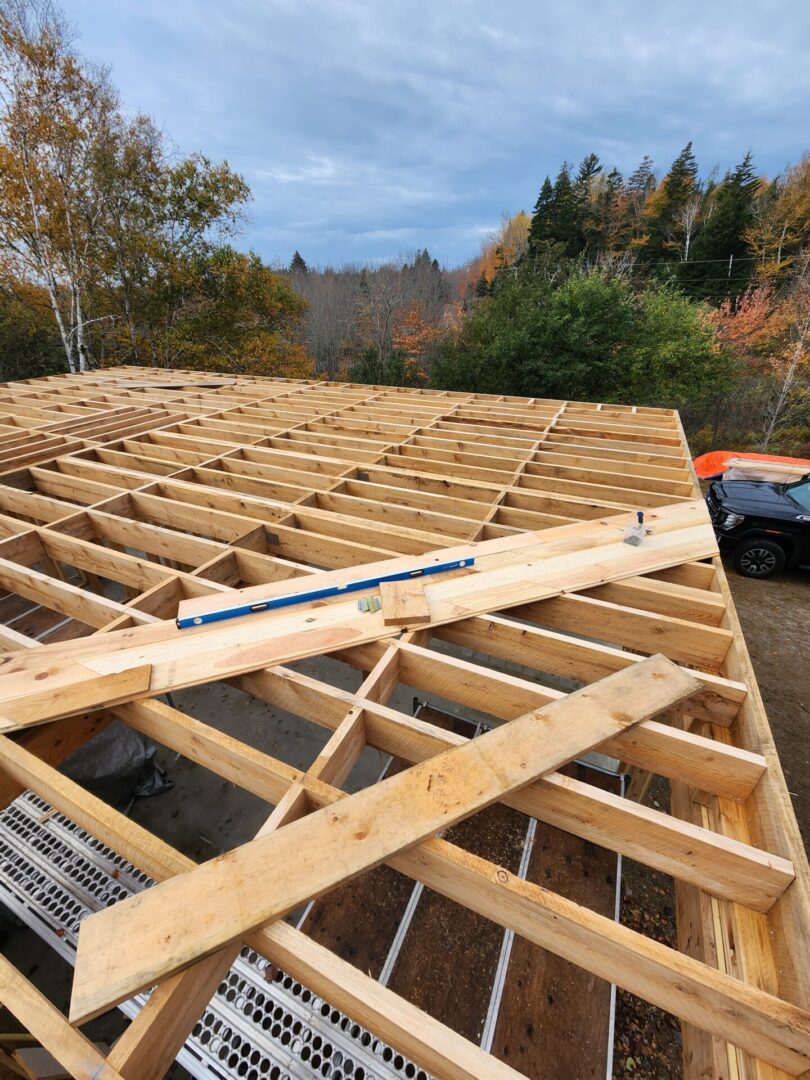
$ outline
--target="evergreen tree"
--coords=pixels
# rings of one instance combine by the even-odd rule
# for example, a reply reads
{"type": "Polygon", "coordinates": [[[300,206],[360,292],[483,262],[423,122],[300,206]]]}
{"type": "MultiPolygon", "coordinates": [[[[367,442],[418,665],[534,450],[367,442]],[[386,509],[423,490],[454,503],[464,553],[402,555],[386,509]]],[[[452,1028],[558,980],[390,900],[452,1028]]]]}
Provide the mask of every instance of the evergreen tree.
{"type": "Polygon", "coordinates": [[[693,260],[679,268],[679,282],[690,295],[718,302],[727,297],[737,297],[747,286],[752,272],[752,263],[745,235],[751,223],[759,183],[749,151],[734,170],[729,171],[713,193],[713,209],[697,238],[693,247],[693,260]]]}
{"type": "Polygon", "coordinates": [[[309,269],[304,259],[301,255],[298,250],[295,250],[289,265],[289,273],[294,274],[298,273],[303,274],[307,274],[309,269]]]}
{"type": "Polygon", "coordinates": [[[476,283],[475,290],[475,295],[480,298],[490,295],[491,287],[485,273],[483,272],[476,283]]]}
{"type": "Polygon", "coordinates": [[[645,155],[640,164],[628,179],[627,184],[628,191],[634,195],[641,195],[643,201],[655,187],[655,179],[653,159],[649,155],[645,155]]]}
{"type": "Polygon", "coordinates": [[[584,158],[579,167],[576,180],[576,185],[579,191],[586,195],[590,190],[591,185],[596,176],[602,172],[603,167],[599,160],[598,155],[591,153],[584,158]]]}
{"type": "Polygon", "coordinates": [[[594,192],[595,184],[603,168],[597,154],[591,153],[584,158],[579,167],[574,186],[576,204],[577,234],[575,244],[576,250],[570,254],[577,254],[588,249],[596,241],[594,254],[599,253],[599,240],[595,235],[598,231],[598,217],[594,203],[594,192]]]}
{"type": "Polygon", "coordinates": [[[669,202],[676,206],[681,205],[692,192],[697,182],[698,166],[692,150],[692,142],[690,141],[674,161],[671,168],[664,181],[664,186],[669,202]]]}
{"type": "MultiPolygon", "coordinates": [[[[558,246],[562,257],[574,257],[582,251],[584,246],[581,228],[582,209],[581,194],[582,188],[578,177],[576,182],[572,180],[570,163],[564,162],[553,185],[547,176],[535,206],[529,232],[528,252],[530,260],[536,260],[546,254],[551,246],[558,246]]],[[[598,167],[598,159],[591,155],[598,167]]]]}
{"type": "Polygon", "coordinates": [[[658,189],[647,197],[643,214],[646,225],[646,235],[642,250],[648,261],[656,261],[681,256],[683,228],[679,221],[689,199],[699,192],[698,169],[690,141],[677,157],[658,189]]]}
{"type": "Polygon", "coordinates": [[[635,247],[643,244],[643,239],[646,235],[646,224],[643,213],[648,196],[655,190],[656,182],[653,159],[646,154],[639,165],[630,176],[627,182],[628,210],[631,245],[635,247]]]}
{"type": "Polygon", "coordinates": [[[593,196],[590,212],[588,242],[595,255],[620,251],[626,247],[629,226],[627,193],[622,173],[614,167],[606,176],[602,177],[593,196]]]}
{"type": "Polygon", "coordinates": [[[575,257],[581,250],[580,219],[580,209],[579,192],[571,178],[571,167],[566,161],[561,168],[555,181],[553,193],[551,240],[562,245],[562,253],[568,257],[575,257]]]}
{"type": "Polygon", "coordinates": [[[528,247],[528,255],[530,260],[540,256],[551,238],[554,200],[554,188],[549,177],[546,176],[535,204],[529,230],[528,247]]]}

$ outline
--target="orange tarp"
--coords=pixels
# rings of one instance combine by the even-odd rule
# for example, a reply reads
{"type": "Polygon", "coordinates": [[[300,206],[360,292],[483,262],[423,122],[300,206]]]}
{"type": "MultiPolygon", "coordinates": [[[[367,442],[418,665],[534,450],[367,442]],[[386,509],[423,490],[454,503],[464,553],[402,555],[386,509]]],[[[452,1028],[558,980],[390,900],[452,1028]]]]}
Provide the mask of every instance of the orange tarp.
{"type": "Polygon", "coordinates": [[[718,476],[725,472],[732,460],[791,465],[805,467],[810,472],[810,460],[784,456],[730,451],[715,451],[696,457],[693,461],[698,479],[707,479],[718,476]]]}

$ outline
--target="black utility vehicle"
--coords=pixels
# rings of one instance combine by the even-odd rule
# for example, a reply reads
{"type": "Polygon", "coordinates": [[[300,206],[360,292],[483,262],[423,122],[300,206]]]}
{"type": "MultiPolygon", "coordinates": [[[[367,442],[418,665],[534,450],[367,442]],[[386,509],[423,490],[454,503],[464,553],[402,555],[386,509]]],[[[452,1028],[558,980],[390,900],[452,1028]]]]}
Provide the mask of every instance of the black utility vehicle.
{"type": "Polygon", "coordinates": [[[810,474],[793,483],[779,483],[746,479],[726,479],[713,483],[707,492],[706,499],[720,549],[731,554],[734,567],[741,575],[756,578],[769,577],[785,567],[799,566],[810,569],[810,474]]]}

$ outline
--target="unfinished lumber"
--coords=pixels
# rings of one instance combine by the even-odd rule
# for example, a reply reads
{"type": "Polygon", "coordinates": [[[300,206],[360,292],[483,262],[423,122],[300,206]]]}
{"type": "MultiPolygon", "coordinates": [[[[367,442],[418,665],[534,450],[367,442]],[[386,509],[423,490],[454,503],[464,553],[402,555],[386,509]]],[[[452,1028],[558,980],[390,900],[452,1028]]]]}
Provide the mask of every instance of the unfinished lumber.
{"type": "Polygon", "coordinates": [[[680,702],[695,692],[699,684],[662,657],[618,674],[404,772],[344,800],[338,810],[328,807],[200,868],[186,880],[170,883],[85,919],[80,935],[71,1016],[75,1022],[94,1014],[269,921],[353,875],[451,825],[630,726],[680,702]],[[240,892],[250,883],[250,897],[242,895],[240,905],[223,912],[220,899],[237,881],[240,892]],[[181,898],[194,895],[191,911],[181,898]],[[182,927],[171,919],[171,912],[182,916],[182,927]],[[265,894],[266,881],[273,895],[265,894]]]}
{"type": "Polygon", "coordinates": [[[0,1001],[51,1055],[78,1080],[122,1080],[119,1073],[108,1063],[91,1041],[69,1024],[61,1012],[31,983],[23,977],[10,961],[0,954],[0,1001]]]}
{"type": "MultiPolygon", "coordinates": [[[[671,971],[670,950],[619,926],[613,935],[614,923],[533,885],[529,897],[518,904],[510,900],[515,885],[521,892],[526,884],[443,841],[432,840],[420,848],[421,857],[396,856],[397,867],[454,899],[463,887],[450,867],[477,867],[479,886],[472,906],[537,943],[631,989],[714,1032],[750,1043],[756,1038],[760,1052],[787,1058],[778,1024],[787,1024],[790,1030],[802,1028],[801,1013],[791,1007],[781,1012],[782,1003],[759,991],[748,992],[742,984],[686,958],[677,973],[671,971]],[[571,928],[571,938],[560,933],[560,920],[571,928]],[[773,1050],[772,1039],[780,1040],[780,1049],[773,1050]],[[763,1027],[768,1033],[763,1043],[759,1033],[763,1027]],[[599,949],[588,947],[598,940],[599,949]]],[[[85,827],[92,825],[106,842],[158,879],[187,870],[192,864],[141,828],[20,749],[4,755],[3,766],[85,827]]],[[[301,979],[301,958],[309,954],[322,962],[318,978],[306,977],[305,983],[339,1005],[358,987],[368,987],[372,1000],[386,1002],[389,993],[281,921],[249,938],[255,948],[301,979]],[[336,968],[340,985],[323,985],[336,968]],[[280,958],[279,935],[286,945],[280,958]]],[[[422,1026],[404,1034],[384,1024],[382,1030],[393,1034],[394,1045],[416,1037],[422,1026]]],[[[456,1049],[453,1041],[434,1038],[443,1029],[433,1021],[433,1052],[445,1047],[456,1049]]],[[[476,1076],[475,1072],[454,1072],[448,1062],[442,1075],[476,1076]]],[[[425,1061],[425,1047],[407,1049],[417,1060],[425,1061]]],[[[362,1019],[352,998],[346,1010],[362,1019]]],[[[387,1020],[400,1015],[398,1007],[387,1020]]]]}
{"type": "MultiPolygon", "coordinates": [[[[644,508],[660,537],[666,529],[664,506],[699,495],[678,416],[668,410],[237,376],[222,386],[202,387],[198,373],[129,369],[17,382],[0,388],[0,555],[8,597],[0,597],[0,641],[22,666],[4,686],[13,697],[15,675],[23,675],[37,710],[42,670],[27,654],[36,637],[60,643],[59,663],[86,665],[102,654],[112,666],[97,675],[118,675],[131,664],[115,632],[176,615],[176,604],[238,589],[289,591],[330,573],[352,575],[374,559],[401,565],[460,547],[526,541],[516,530],[533,530],[538,543],[562,525],[582,540],[613,512],[644,508]]],[[[554,552],[569,591],[440,623],[393,643],[403,624],[372,640],[332,647],[330,657],[380,678],[353,695],[293,669],[261,666],[233,678],[247,692],[335,731],[346,721],[372,745],[420,762],[458,743],[387,706],[398,684],[481,711],[496,724],[560,699],[561,692],[628,668],[659,650],[694,671],[702,689],[665,724],[648,720],[603,743],[601,751],[671,779],[675,817],[602,804],[592,791],[555,785],[554,773],[505,798],[566,822],[565,827],[664,869],[676,878],[680,945],[702,961],[682,971],[664,951],[650,991],[685,1020],[686,1080],[769,1077],[795,1047],[780,1027],[801,1029],[801,1019],[774,999],[747,998],[750,988],[810,1006],[810,873],[721,565],[684,552],[670,565],[584,586],[567,575],[580,556],[571,548],[554,552]],[[706,961],[720,966],[719,1009],[706,991],[706,961]]],[[[108,696],[96,713],[81,712],[15,735],[54,763],[115,714],[275,805],[299,782],[310,806],[326,808],[343,798],[338,790],[147,697],[116,705],[108,696]]],[[[330,956],[315,952],[308,985],[361,1020],[367,1007],[373,1032],[401,1050],[420,1020],[350,969],[336,969],[335,982],[355,983],[358,997],[341,1005],[341,987],[321,978],[330,956]]],[[[547,932],[579,963],[606,964],[603,975],[638,993],[646,973],[647,944],[597,925],[593,949],[574,907],[576,947],[558,933],[559,910],[551,905],[547,932]],[[608,963],[598,942],[607,936],[614,951],[608,963]]],[[[519,910],[491,867],[480,867],[480,891],[490,915],[519,933],[519,910]]],[[[289,955],[276,943],[273,961],[304,978],[308,944],[280,922],[251,936],[253,946],[291,932],[289,955]]],[[[431,1059],[430,1045],[452,1047],[440,1025],[429,1030],[413,1059],[438,1075],[449,1075],[458,1047],[431,1059]]],[[[440,841],[428,840],[418,849],[436,887],[454,891],[460,874],[452,854],[430,863],[440,841]]],[[[86,827],[125,851],[132,841],[94,805],[82,808],[86,827]]],[[[177,1025],[165,1009],[158,1043],[167,1055],[189,1020],[178,995],[177,1025]]],[[[150,1042],[132,1025],[127,1056],[136,1075],[150,1042]]],[[[497,1064],[479,1052],[458,1075],[489,1075],[497,1064]]],[[[544,899],[538,895],[525,924],[538,935],[544,899]]],[[[6,774],[0,791],[10,798],[26,779],[6,774]]],[[[611,544],[599,539],[586,558],[594,565],[611,544]]],[[[464,606],[470,583],[448,577],[464,606]]],[[[493,591],[512,596],[491,565],[493,591]]],[[[140,645],[159,648],[163,627],[140,645]]],[[[393,855],[405,873],[410,852],[393,855]]]]}
{"type": "Polygon", "coordinates": [[[430,608],[425,594],[423,581],[417,578],[403,581],[381,582],[380,586],[383,620],[386,626],[410,626],[429,623],[431,617],[430,608]]]}
{"type": "MultiPolygon", "coordinates": [[[[120,676],[131,667],[152,666],[148,692],[156,694],[260,668],[379,639],[397,632],[385,624],[382,612],[358,612],[355,600],[336,599],[180,630],[167,623],[118,631],[73,644],[67,649],[48,646],[26,655],[12,654],[12,663],[0,661],[0,730],[7,732],[90,708],[137,698],[137,693],[111,695],[99,685],[99,677],[120,676]],[[37,694],[31,692],[32,679],[36,680],[37,694]]],[[[529,534],[457,549],[475,557],[475,567],[468,573],[424,586],[434,625],[558,595],[565,590],[584,588],[715,551],[714,533],[705,522],[705,507],[696,503],[681,503],[658,512],[660,520],[644,551],[623,543],[621,537],[629,519],[625,514],[605,521],[551,529],[548,537],[529,534]]],[[[364,567],[362,578],[374,577],[374,567],[364,567]]]]}
{"type": "MultiPolygon", "coordinates": [[[[619,648],[581,637],[573,638],[530,623],[515,621],[522,611],[518,608],[507,616],[489,615],[444,625],[431,631],[438,639],[469,648],[478,653],[523,664],[539,671],[547,671],[578,682],[588,682],[637,662],[642,658],[628,648],[643,654],[642,642],[633,637],[626,637],[627,649],[619,648]]],[[[694,674],[703,682],[704,690],[689,701],[690,714],[694,719],[706,720],[724,727],[732,723],[747,695],[746,685],[697,669],[694,674]]]]}
{"type": "MultiPolygon", "coordinates": [[[[504,798],[507,805],[526,814],[550,822],[577,835],[698,886],[710,893],[767,911],[794,878],[790,863],[744,844],[735,844],[709,830],[690,826],[658,810],[637,807],[625,800],[608,800],[599,789],[587,784],[567,785],[558,773],[552,773],[529,787],[504,798]]],[[[116,714],[136,729],[273,803],[281,799],[285,784],[295,782],[297,775],[282,763],[157,702],[138,702],[118,707],[116,714]]],[[[361,715],[372,744],[411,761],[419,761],[465,742],[464,738],[408,717],[357,695],[345,695],[345,707],[354,716],[361,715]]],[[[317,806],[329,805],[331,799],[322,787],[303,779],[310,801],[317,806]]],[[[312,711],[311,719],[338,730],[338,713],[330,724],[327,701],[312,711]]],[[[622,740],[653,722],[637,725],[609,745],[622,745],[622,740]]],[[[711,759],[716,765],[722,754],[711,748],[711,759]]],[[[701,750],[717,746],[708,740],[702,740],[701,750]]],[[[526,707],[544,705],[540,695],[526,707]]],[[[299,686],[297,673],[290,673],[294,686],[299,686]]],[[[340,697],[331,701],[340,709],[340,697]]],[[[676,729],[654,726],[678,734],[676,729]]]]}
{"type": "MultiPolygon", "coordinates": [[[[197,1019],[241,950],[241,941],[237,941],[157,986],[145,1006],[116,1045],[109,1059],[127,1080],[161,1080],[197,1019]],[[177,1015],[181,1007],[186,1020],[182,1023],[177,1015]]],[[[266,836],[284,825],[301,817],[311,809],[306,783],[311,779],[338,786],[346,777],[365,747],[363,715],[360,709],[350,709],[306,774],[288,786],[257,836],[266,836]]],[[[378,681],[384,674],[387,657],[365,681],[361,689],[366,693],[373,693],[378,681]]]]}

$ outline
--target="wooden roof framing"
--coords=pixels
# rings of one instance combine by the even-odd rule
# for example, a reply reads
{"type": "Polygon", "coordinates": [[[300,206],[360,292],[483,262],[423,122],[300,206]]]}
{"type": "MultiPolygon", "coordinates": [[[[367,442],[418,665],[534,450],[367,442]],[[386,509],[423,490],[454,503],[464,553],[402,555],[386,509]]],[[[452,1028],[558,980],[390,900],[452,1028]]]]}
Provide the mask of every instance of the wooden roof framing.
{"type": "Polygon", "coordinates": [[[665,410],[295,381],[126,368],[0,386],[0,642],[7,653],[0,677],[0,790],[5,804],[27,786],[164,885],[88,919],[81,933],[73,1014],[81,1018],[160,976],[163,981],[98,1072],[97,1054],[58,1013],[32,1008],[33,989],[9,972],[0,997],[76,1075],[161,1076],[244,941],[440,1077],[511,1076],[514,1072],[278,919],[292,904],[380,861],[682,1017],[687,1077],[796,1075],[810,1066],[809,869],[725,577],[706,522],[677,414],[665,410]],[[66,779],[53,766],[114,716],[244,788],[275,807],[256,841],[197,871],[184,856],[66,779]],[[430,836],[493,798],[663,871],[676,880],[680,953],[667,948],[430,836]],[[431,626],[404,630],[346,600],[185,632],[169,624],[181,603],[215,606],[236,587],[283,593],[381,561],[414,565],[439,548],[477,552],[477,567],[426,585],[431,626]],[[323,753],[302,772],[153,698],[165,689],[219,678],[332,731],[323,753]],[[557,766],[596,744],[625,763],[638,794],[649,771],[670,778],[670,814],[560,775],[557,766]],[[399,684],[439,695],[508,723],[473,743],[401,713],[387,703],[399,684]],[[366,744],[415,764],[397,779],[346,799],[340,787],[366,744]],[[280,664],[327,652],[364,675],[354,694],[280,664]],[[229,889],[236,871],[263,886],[269,906],[225,908],[219,880],[229,889]],[[161,889],[186,897],[198,897],[200,920],[160,922],[161,889]],[[621,543],[621,531],[643,508],[653,529],[638,549],[621,543]],[[316,837],[335,856],[291,867],[290,859],[316,837]],[[148,946],[150,927],[186,942],[177,952],[148,946]],[[454,794],[439,805],[423,792],[445,773],[454,794]],[[120,960],[121,984],[104,944],[112,927],[120,960]],[[538,722],[554,736],[529,755],[538,722]],[[485,768],[491,745],[502,767],[496,777],[485,768]]]}

